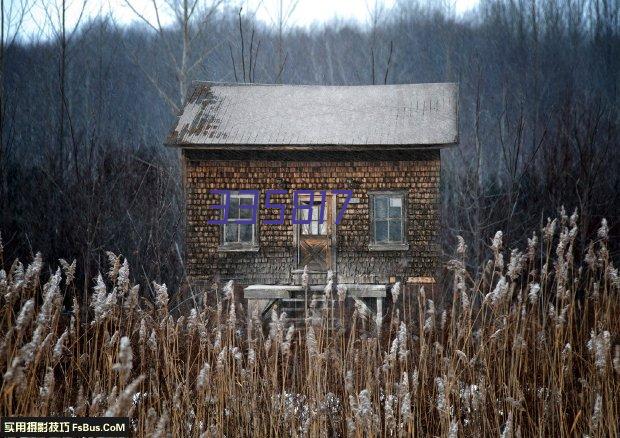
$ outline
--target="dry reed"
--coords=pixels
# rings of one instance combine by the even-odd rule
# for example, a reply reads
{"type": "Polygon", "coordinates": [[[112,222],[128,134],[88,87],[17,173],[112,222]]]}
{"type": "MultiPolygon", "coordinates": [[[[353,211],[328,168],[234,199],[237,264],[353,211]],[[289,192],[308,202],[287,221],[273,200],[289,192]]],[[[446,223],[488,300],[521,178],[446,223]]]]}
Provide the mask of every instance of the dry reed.
{"type": "Polygon", "coordinates": [[[476,277],[464,266],[465,242],[458,238],[457,258],[447,265],[454,279],[449,307],[439,309],[424,290],[396,285],[390,293],[388,314],[370,318],[359,305],[345,324],[346,288],[329,284],[325,291],[326,297],[337,291],[337,309],[313,310],[303,331],[293,330],[285,315],[274,311],[267,331],[256,313],[245,318],[242,303],[236,302],[232,284],[225,285],[215,308],[200,307],[179,318],[170,317],[167,286],[154,283],[155,305],[138,296],[138,286],[131,287],[128,261],[109,252],[110,271],[97,277],[88,303],[75,301],[71,312],[62,309],[62,295],[74,292],[75,264],[60,260],[60,268],[42,284],[43,261],[39,254],[26,268],[16,260],[7,272],[0,270],[0,361],[3,377],[0,397],[0,415],[129,415],[138,436],[438,436],[618,436],[620,377],[620,324],[619,277],[607,251],[608,227],[603,221],[597,239],[588,248],[583,265],[576,264],[577,217],[563,214],[543,228],[541,244],[535,233],[524,252],[503,250],[501,231],[490,242],[492,257],[476,277]],[[342,320],[335,328],[328,325],[331,317],[342,320]]]}

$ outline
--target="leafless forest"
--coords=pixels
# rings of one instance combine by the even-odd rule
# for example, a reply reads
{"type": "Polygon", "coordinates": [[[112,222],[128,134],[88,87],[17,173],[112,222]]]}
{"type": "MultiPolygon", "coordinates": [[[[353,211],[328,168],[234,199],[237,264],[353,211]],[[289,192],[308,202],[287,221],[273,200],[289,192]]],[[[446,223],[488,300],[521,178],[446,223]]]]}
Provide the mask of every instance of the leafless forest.
{"type": "Polygon", "coordinates": [[[127,256],[137,280],[147,286],[151,278],[175,286],[183,280],[183,209],[178,156],[161,144],[191,80],[337,84],[367,84],[456,81],[460,84],[460,147],[443,152],[442,187],[442,241],[447,261],[458,233],[471,242],[465,258],[468,268],[479,266],[489,249],[487,243],[495,231],[502,228],[507,245],[523,243],[529,230],[542,228],[548,216],[555,216],[563,204],[570,213],[577,208],[582,226],[575,242],[581,254],[603,216],[609,221],[611,258],[617,255],[620,165],[617,150],[619,136],[620,4],[617,0],[483,0],[475,12],[461,19],[440,3],[401,1],[394,9],[371,8],[368,27],[333,22],[306,30],[291,25],[287,15],[292,2],[284,2],[284,10],[274,26],[255,20],[251,12],[221,0],[193,1],[155,2],[162,10],[176,15],[175,24],[166,27],[145,19],[136,8],[133,26],[119,26],[111,17],[83,18],[78,27],[66,25],[63,1],[46,2],[45,35],[24,34],[20,23],[33,4],[27,0],[3,1],[0,97],[0,224],[6,260],[31,259],[38,250],[48,259],[77,259],[77,279],[85,284],[104,267],[105,251],[110,249],[127,256]]]}

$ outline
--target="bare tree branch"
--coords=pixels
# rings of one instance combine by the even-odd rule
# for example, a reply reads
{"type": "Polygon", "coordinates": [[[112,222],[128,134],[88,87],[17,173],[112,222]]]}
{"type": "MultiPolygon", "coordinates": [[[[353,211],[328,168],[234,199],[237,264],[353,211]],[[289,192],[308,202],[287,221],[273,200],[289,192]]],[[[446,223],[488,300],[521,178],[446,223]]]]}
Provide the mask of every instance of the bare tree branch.
{"type": "MultiPolygon", "coordinates": [[[[171,66],[175,72],[178,88],[178,92],[176,96],[171,95],[159,81],[156,75],[146,72],[143,66],[139,65],[140,70],[145,73],[149,81],[163,98],[173,112],[177,112],[185,99],[191,76],[195,69],[202,64],[209,54],[223,43],[223,40],[209,50],[203,50],[199,55],[194,51],[193,43],[204,34],[211,18],[227,0],[212,0],[207,6],[207,0],[150,0],[155,14],[155,19],[151,20],[133,4],[131,0],[123,0],[129,9],[157,35],[171,61],[171,66]],[[181,41],[180,49],[173,49],[170,39],[175,35],[172,28],[169,32],[163,23],[162,4],[168,9],[174,18],[180,30],[181,41]],[[200,20],[196,17],[202,13],[200,20]]],[[[135,54],[132,59],[137,62],[135,54]]]]}

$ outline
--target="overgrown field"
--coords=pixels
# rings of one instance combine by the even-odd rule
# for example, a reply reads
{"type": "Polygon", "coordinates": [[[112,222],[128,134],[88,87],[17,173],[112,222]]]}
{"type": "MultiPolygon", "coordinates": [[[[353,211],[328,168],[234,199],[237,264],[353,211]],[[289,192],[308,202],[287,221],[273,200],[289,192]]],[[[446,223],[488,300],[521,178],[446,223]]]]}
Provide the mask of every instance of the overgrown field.
{"type": "MultiPolygon", "coordinates": [[[[608,228],[603,220],[597,237],[584,254],[576,254],[577,216],[562,215],[529,239],[523,251],[503,249],[499,231],[489,243],[493,256],[477,275],[466,271],[462,258],[448,263],[453,280],[450,304],[442,310],[422,288],[393,287],[387,314],[382,321],[359,305],[348,319],[341,310],[349,301],[343,288],[325,288],[340,304],[307,320],[304,332],[292,329],[285,316],[274,312],[266,331],[256,315],[244,316],[243,307],[227,284],[215,309],[199,305],[186,316],[170,317],[166,285],[154,284],[155,300],[146,300],[132,284],[127,261],[110,254],[110,271],[95,278],[88,302],[74,299],[72,309],[62,310],[62,296],[79,292],[74,284],[75,266],[62,260],[49,279],[40,255],[26,266],[17,261],[0,274],[0,369],[2,373],[0,416],[23,415],[129,416],[139,436],[427,436],[618,436],[620,412],[620,280],[607,251],[608,228]],[[321,315],[333,311],[349,330],[327,329],[327,319],[321,315]]],[[[460,239],[458,256],[465,254],[465,243],[460,239]]]]}

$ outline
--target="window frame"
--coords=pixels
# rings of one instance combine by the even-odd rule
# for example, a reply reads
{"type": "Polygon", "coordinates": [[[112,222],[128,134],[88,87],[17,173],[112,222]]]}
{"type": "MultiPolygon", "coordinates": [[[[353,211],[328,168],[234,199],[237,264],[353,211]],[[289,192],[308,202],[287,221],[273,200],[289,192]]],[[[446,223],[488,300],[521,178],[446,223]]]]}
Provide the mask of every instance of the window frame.
{"type": "MultiPolygon", "coordinates": [[[[317,201],[315,196],[314,203],[312,206],[312,219],[310,223],[304,224],[298,224],[300,228],[300,235],[311,236],[328,236],[329,234],[328,224],[327,211],[327,207],[324,207],[325,211],[323,213],[323,222],[319,224],[321,205],[320,197],[318,201],[317,201]],[[317,213],[319,217],[314,217],[314,211],[315,207],[319,207],[317,213]],[[316,226],[316,233],[313,232],[313,227],[316,226]],[[307,234],[303,231],[307,229],[309,231],[307,234]]],[[[308,210],[298,210],[298,220],[307,220],[307,218],[303,218],[299,217],[299,213],[307,211],[308,210]]],[[[302,198],[299,202],[305,202],[302,198]]]]}
{"type": "MultiPolygon", "coordinates": [[[[222,252],[257,252],[259,249],[258,241],[259,223],[257,214],[257,221],[255,224],[244,224],[252,227],[252,240],[249,242],[226,242],[226,228],[229,224],[235,224],[232,220],[237,220],[241,218],[234,218],[228,217],[228,222],[220,225],[220,243],[218,250],[222,252]]],[[[250,193],[239,193],[243,190],[232,190],[227,193],[227,196],[233,197],[242,198],[254,198],[254,194],[250,193]]],[[[257,207],[258,211],[260,208],[260,193],[258,193],[256,197],[257,207]]],[[[237,231],[237,236],[239,239],[239,231],[237,231]]],[[[245,225],[243,224],[236,224],[239,225],[245,225]]]]}
{"type": "Polygon", "coordinates": [[[369,222],[369,245],[368,247],[370,251],[404,251],[409,249],[409,245],[407,237],[407,228],[408,206],[407,197],[408,191],[403,189],[389,190],[368,191],[369,222]],[[401,200],[401,240],[397,242],[377,242],[375,228],[375,199],[382,196],[391,197],[399,197],[401,200]]]}

